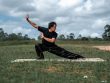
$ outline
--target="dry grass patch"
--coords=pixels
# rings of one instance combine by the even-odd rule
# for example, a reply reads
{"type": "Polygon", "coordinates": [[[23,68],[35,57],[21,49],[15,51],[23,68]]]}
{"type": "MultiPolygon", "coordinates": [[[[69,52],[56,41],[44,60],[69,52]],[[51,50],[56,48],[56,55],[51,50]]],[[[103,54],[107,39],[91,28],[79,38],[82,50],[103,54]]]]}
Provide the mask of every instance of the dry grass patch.
{"type": "Polygon", "coordinates": [[[110,51],[110,46],[93,46],[94,48],[98,48],[100,50],[106,51],[110,51]]]}
{"type": "Polygon", "coordinates": [[[57,67],[54,66],[50,66],[45,69],[41,69],[43,70],[41,71],[53,73],[56,72],[61,72],[61,69],[57,67]]]}

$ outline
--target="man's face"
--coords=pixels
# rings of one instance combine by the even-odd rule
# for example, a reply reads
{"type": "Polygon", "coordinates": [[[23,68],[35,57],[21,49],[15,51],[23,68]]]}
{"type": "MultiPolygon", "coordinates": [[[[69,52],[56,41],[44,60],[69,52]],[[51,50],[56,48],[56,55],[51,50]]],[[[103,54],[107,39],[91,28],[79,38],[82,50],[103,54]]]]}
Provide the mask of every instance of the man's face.
{"type": "Polygon", "coordinates": [[[55,24],[52,28],[51,26],[51,31],[54,32],[56,31],[56,26],[55,24]]]}

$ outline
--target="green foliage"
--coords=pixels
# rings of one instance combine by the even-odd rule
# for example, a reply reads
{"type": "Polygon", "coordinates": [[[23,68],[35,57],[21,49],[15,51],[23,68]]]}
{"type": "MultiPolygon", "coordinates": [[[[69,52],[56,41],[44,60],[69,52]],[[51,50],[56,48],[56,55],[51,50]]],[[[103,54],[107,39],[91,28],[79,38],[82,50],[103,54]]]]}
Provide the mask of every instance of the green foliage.
{"type": "Polygon", "coordinates": [[[82,39],[82,35],[80,33],[78,37],[76,38],[80,40],[82,39]]]}
{"type": "Polygon", "coordinates": [[[70,33],[69,37],[70,35],[70,39],[74,39],[75,37],[74,33],[70,33]]]}
{"type": "Polygon", "coordinates": [[[64,34],[62,34],[57,37],[59,38],[57,39],[62,40],[66,39],[64,34]]]}
{"type": "Polygon", "coordinates": [[[110,25],[106,25],[104,28],[105,30],[103,34],[102,35],[103,39],[106,40],[110,40],[110,25]]]}
{"type": "Polygon", "coordinates": [[[5,34],[2,28],[0,28],[0,40],[4,40],[7,39],[8,35],[6,32],[5,34]]]}
{"type": "Polygon", "coordinates": [[[26,33],[23,37],[22,34],[22,33],[15,34],[15,33],[8,34],[4,32],[4,31],[1,27],[0,30],[0,41],[15,40],[31,40],[26,33]]]}

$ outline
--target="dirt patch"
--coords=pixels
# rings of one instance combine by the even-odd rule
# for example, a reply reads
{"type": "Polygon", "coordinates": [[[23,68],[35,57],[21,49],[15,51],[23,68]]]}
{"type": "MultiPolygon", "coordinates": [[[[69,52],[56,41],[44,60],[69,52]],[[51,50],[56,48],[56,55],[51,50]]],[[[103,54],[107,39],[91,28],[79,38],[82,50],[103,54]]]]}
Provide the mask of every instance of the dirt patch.
{"type": "Polygon", "coordinates": [[[54,67],[55,66],[50,66],[46,69],[43,69],[43,71],[48,72],[60,72],[60,68],[54,67]]]}
{"type": "Polygon", "coordinates": [[[99,50],[110,51],[110,46],[93,46],[94,48],[98,48],[99,50]]]}

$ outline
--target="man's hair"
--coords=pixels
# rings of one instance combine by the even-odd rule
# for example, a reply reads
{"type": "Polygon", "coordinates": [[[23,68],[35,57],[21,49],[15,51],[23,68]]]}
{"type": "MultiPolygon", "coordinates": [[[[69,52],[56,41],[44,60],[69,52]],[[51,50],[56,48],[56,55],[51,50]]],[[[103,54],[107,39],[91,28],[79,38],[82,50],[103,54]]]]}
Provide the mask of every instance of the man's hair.
{"type": "Polygon", "coordinates": [[[56,22],[50,22],[48,25],[48,29],[49,29],[55,25],[57,26],[56,22]]]}

